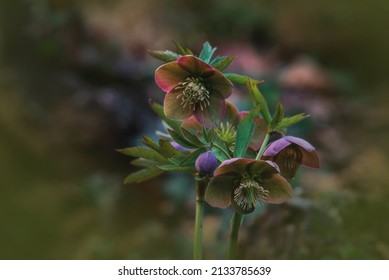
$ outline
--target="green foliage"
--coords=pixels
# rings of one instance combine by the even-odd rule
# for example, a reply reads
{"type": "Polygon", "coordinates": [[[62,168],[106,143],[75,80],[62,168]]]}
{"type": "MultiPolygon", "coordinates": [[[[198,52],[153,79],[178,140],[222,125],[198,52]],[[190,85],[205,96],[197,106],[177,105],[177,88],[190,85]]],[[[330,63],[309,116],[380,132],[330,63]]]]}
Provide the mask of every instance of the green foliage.
{"type": "Polygon", "coordinates": [[[154,50],[148,50],[147,52],[152,56],[155,58],[163,61],[166,62],[176,61],[181,55],[176,53],[169,50],[160,51],[154,50]]]}
{"type": "Polygon", "coordinates": [[[166,158],[156,151],[152,149],[144,147],[127,147],[129,148],[119,149],[117,151],[126,155],[129,156],[142,158],[154,161],[163,163],[167,163],[168,161],[166,158]]]}
{"type": "Polygon", "coordinates": [[[236,57],[235,55],[231,56],[218,56],[211,61],[210,65],[215,68],[221,71],[228,67],[230,64],[236,57]]]}
{"type": "Polygon", "coordinates": [[[259,90],[256,81],[249,78],[246,85],[250,93],[255,104],[260,106],[260,111],[265,121],[269,126],[271,122],[271,118],[267,103],[267,102],[262,94],[259,90]]]}
{"type": "Polygon", "coordinates": [[[234,154],[234,157],[241,158],[239,157],[243,157],[246,153],[252,135],[254,130],[254,118],[259,115],[260,110],[260,106],[256,106],[251,110],[249,114],[246,115],[240,123],[237,131],[236,138],[234,154]]]}
{"type": "Polygon", "coordinates": [[[250,79],[253,83],[257,84],[261,84],[265,81],[261,80],[255,80],[247,76],[233,73],[225,73],[224,75],[233,83],[243,85],[247,85],[250,79]]]}
{"type": "Polygon", "coordinates": [[[151,166],[153,167],[148,167],[133,173],[132,173],[125,178],[124,180],[124,184],[139,183],[148,180],[161,174],[165,171],[158,168],[159,167],[151,166]]]}
{"type": "Polygon", "coordinates": [[[271,122],[270,127],[273,128],[275,127],[283,120],[284,116],[284,108],[282,104],[280,103],[278,103],[276,107],[276,109],[271,122]]]}
{"type": "Polygon", "coordinates": [[[186,48],[179,44],[180,43],[173,42],[177,48],[180,53],[180,54],[185,55],[193,55],[193,52],[188,48],[186,48]]]}
{"type": "Polygon", "coordinates": [[[203,48],[199,55],[199,58],[205,62],[205,63],[209,63],[210,62],[213,55],[216,50],[216,47],[214,48],[213,49],[209,42],[205,42],[203,45],[203,48]]]}
{"type": "Polygon", "coordinates": [[[309,115],[304,113],[300,113],[302,114],[298,114],[291,117],[283,118],[274,128],[274,130],[281,130],[298,123],[304,120],[309,117],[309,115]]]}

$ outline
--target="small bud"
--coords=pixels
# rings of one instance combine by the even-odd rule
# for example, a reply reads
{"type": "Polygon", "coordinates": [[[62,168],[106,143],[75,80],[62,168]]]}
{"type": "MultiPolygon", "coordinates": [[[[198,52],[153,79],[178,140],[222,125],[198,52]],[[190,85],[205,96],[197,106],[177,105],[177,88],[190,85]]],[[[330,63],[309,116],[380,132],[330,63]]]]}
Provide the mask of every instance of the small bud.
{"type": "Polygon", "coordinates": [[[214,154],[208,151],[209,152],[202,153],[198,158],[195,163],[195,167],[198,172],[202,175],[208,175],[213,173],[213,172],[216,168],[218,164],[217,158],[216,158],[214,154]]]}

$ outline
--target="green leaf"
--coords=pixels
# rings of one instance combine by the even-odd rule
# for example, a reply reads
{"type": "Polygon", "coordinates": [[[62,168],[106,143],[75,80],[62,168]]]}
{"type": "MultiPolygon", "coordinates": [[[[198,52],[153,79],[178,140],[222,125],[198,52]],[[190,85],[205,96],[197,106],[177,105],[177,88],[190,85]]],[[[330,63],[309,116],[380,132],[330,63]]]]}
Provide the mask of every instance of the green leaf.
{"type": "Polygon", "coordinates": [[[144,135],[141,142],[145,145],[158,152],[158,153],[162,153],[160,151],[160,149],[159,145],[156,144],[151,137],[144,135]]]}
{"type": "Polygon", "coordinates": [[[282,104],[280,103],[278,103],[276,107],[275,112],[272,119],[270,126],[272,128],[276,127],[282,120],[284,116],[284,108],[282,104]]]}
{"type": "Polygon", "coordinates": [[[209,42],[205,42],[203,45],[203,48],[199,55],[199,58],[205,62],[205,63],[209,63],[212,57],[212,56],[216,50],[216,47],[214,48],[213,49],[209,42]]]}
{"type": "Polygon", "coordinates": [[[139,183],[148,180],[161,174],[165,171],[155,167],[151,167],[153,168],[148,168],[140,170],[129,175],[124,179],[124,184],[139,183]]]}
{"type": "Polygon", "coordinates": [[[207,151],[206,150],[205,148],[200,148],[194,151],[190,154],[183,158],[182,162],[181,160],[180,166],[194,166],[195,162],[200,154],[201,154],[207,151]]]}
{"type": "Polygon", "coordinates": [[[169,50],[162,51],[152,50],[148,50],[147,52],[152,56],[157,59],[167,62],[175,61],[182,56],[178,54],[169,50]]]}
{"type": "Polygon", "coordinates": [[[261,113],[265,121],[269,126],[271,122],[271,117],[266,100],[262,94],[259,90],[257,84],[255,80],[249,79],[246,85],[254,101],[254,103],[259,105],[261,113]]]}
{"type": "Polygon", "coordinates": [[[130,163],[135,166],[144,167],[151,167],[156,166],[157,163],[158,165],[158,162],[153,161],[141,158],[137,158],[137,159],[131,161],[130,163]]]}
{"type": "Polygon", "coordinates": [[[211,151],[216,157],[220,162],[222,162],[230,158],[231,157],[227,156],[226,152],[219,148],[220,147],[213,146],[211,149],[211,151]]]}
{"type": "Polygon", "coordinates": [[[175,142],[184,147],[191,149],[198,148],[196,147],[198,146],[194,145],[184,138],[179,134],[175,131],[171,129],[167,129],[169,133],[175,142]]]}
{"type": "Polygon", "coordinates": [[[173,172],[194,172],[195,170],[195,168],[190,166],[187,167],[183,167],[174,165],[158,165],[158,169],[159,167],[161,170],[173,172]]]}
{"type": "Polygon", "coordinates": [[[182,55],[193,55],[193,53],[190,49],[186,48],[179,44],[173,41],[173,42],[179,51],[182,55]]]}
{"type": "Polygon", "coordinates": [[[181,130],[183,135],[189,142],[197,147],[204,147],[205,144],[201,141],[200,141],[198,137],[194,135],[190,132],[184,128],[182,126],[181,130]]]}
{"type": "Polygon", "coordinates": [[[154,150],[144,147],[128,147],[130,148],[118,149],[117,151],[124,154],[129,156],[142,158],[159,162],[167,162],[167,159],[165,158],[160,154],[154,150]]]}
{"type": "Polygon", "coordinates": [[[168,140],[160,139],[159,142],[160,148],[160,152],[164,157],[169,158],[179,157],[183,154],[182,153],[174,148],[168,140]]]}
{"type": "Polygon", "coordinates": [[[224,75],[233,83],[238,84],[245,85],[247,84],[249,80],[251,80],[255,82],[255,84],[261,84],[265,82],[262,80],[255,80],[250,78],[250,77],[243,75],[241,75],[233,73],[225,73],[224,75]]]}
{"type": "Polygon", "coordinates": [[[310,116],[310,115],[303,113],[299,114],[298,114],[291,117],[283,118],[283,120],[273,129],[276,130],[280,130],[286,128],[304,120],[310,116]]]}
{"type": "Polygon", "coordinates": [[[239,125],[237,132],[235,147],[234,153],[234,157],[239,158],[243,158],[246,153],[248,147],[254,130],[254,119],[259,113],[259,106],[257,106],[252,109],[242,120],[239,125]]]}
{"type": "Polygon", "coordinates": [[[210,65],[215,68],[219,70],[220,71],[224,70],[224,69],[230,65],[230,63],[237,57],[234,55],[232,56],[219,56],[214,59],[211,63],[210,65]]]}
{"type": "Polygon", "coordinates": [[[151,107],[158,116],[170,127],[175,131],[180,134],[181,132],[180,133],[181,122],[169,119],[165,116],[163,106],[149,99],[149,103],[151,107]]]}

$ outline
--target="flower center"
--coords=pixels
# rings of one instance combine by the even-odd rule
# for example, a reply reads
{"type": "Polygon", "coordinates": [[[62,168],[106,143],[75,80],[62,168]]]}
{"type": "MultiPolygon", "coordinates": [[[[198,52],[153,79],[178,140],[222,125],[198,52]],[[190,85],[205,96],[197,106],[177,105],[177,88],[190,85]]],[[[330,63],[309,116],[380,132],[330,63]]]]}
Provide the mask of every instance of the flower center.
{"type": "Polygon", "coordinates": [[[226,123],[221,123],[219,128],[215,130],[219,138],[227,144],[227,146],[232,147],[234,146],[236,137],[236,130],[234,126],[228,122],[226,123]]]}
{"type": "Polygon", "coordinates": [[[200,109],[203,111],[206,107],[210,105],[210,93],[206,87],[203,79],[198,77],[196,78],[192,77],[188,77],[185,81],[180,83],[175,89],[183,89],[182,93],[177,96],[177,98],[181,98],[181,104],[184,108],[187,106],[194,111],[196,110],[196,106],[200,106],[200,109]]]}
{"type": "Polygon", "coordinates": [[[239,187],[235,189],[233,196],[234,202],[245,211],[249,211],[255,207],[257,201],[264,202],[267,198],[269,194],[269,191],[260,186],[258,182],[252,179],[243,179],[240,183],[239,187]]]}
{"type": "Polygon", "coordinates": [[[302,154],[300,150],[296,147],[291,145],[282,151],[279,156],[283,158],[282,163],[283,161],[284,166],[289,169],[292,169],[297,165],[301,164],[302,160],[302,154]]]}

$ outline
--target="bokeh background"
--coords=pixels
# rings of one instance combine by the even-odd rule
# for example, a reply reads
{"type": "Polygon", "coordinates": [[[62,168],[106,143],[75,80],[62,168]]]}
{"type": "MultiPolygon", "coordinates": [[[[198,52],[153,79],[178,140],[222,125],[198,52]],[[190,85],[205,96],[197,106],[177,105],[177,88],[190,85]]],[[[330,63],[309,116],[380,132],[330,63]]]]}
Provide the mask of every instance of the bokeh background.
{"type": "MultiPolygon", "coordinates": [[[[352,1],[342,0],[296,1],[278,0],[212,1],[146,0],[77,1],[55,0],[0,0],[0,259],[191,259],[195,193],[192,178],[182,174],[168,174],[138,185],[124,186],[121,182],[134,168],[129,165],[130,159],[117,153],[115,149],[138,144],[142,134],[153,135],[162,125],[148,106],[148,97],[162,102],[163,94],[153,81],[154,70],[161,63],[147,55],[146,49],[174,49],[173,40],[198,51],[205,40],[216,46],[220,55],[236,54],[237,58],[229,67],[229,72],[239,72],[267,81],[261,88],[273,109],[279,98],[284,104],[288,115],[305,111],[312,117],[289,130],[290,134],[305,138],[318,148],[322,165],[320,170],[301,169],[292,183],[296,196],[289,202],[280,206],[262,207],[246,218],[241,233],[239,257],[245,259],[389,259],[388,147],[389,135],[388,91],[389,39],[389,2],[384,0],[352,1]]],[[[205,259],[224,258],[229,223],[230,211],[207,208],[204,224],[204,241],[205,259]]],[[[235,100],[241,109],[249,108],[247,93],[237,86],[235,100]]]]}

